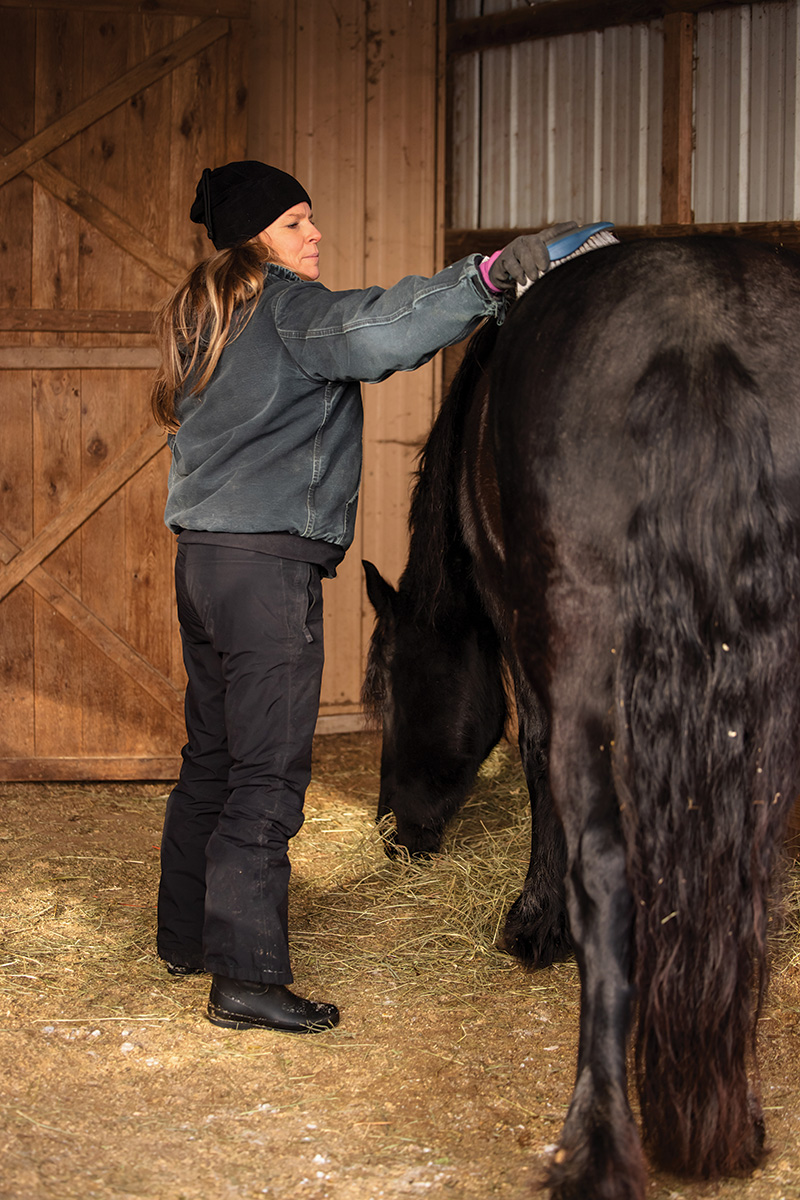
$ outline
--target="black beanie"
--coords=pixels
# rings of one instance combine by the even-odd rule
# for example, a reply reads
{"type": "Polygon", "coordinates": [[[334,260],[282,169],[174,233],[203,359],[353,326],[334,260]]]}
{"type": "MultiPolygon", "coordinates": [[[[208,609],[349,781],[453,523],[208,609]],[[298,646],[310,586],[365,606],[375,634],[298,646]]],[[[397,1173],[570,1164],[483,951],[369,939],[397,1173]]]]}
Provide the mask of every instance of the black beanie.
{"type": "Polygon", "coordinates": [[[190,215],[192,221],[206,226],[209,237],[217,250],[242,245],[276,220],[283,212],[300,202],[311,203],[308,193],[294,177],[276,168],[255,160],[247,160],[227,164],[212,170],[206,168],[198,184],[190,215]]]}

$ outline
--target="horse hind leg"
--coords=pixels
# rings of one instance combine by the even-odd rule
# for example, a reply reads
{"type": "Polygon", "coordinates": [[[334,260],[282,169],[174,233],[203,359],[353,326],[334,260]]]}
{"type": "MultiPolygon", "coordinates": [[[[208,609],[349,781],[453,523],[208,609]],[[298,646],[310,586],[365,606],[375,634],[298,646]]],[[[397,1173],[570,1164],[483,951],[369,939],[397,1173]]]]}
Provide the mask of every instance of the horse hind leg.
{"type": "Polygon", "coordinates": [[[522,892],[510,908],[497,947],[519,958],[527,968],[542,968],[567,958],[573,951],[567,915],[564,881],[567,858],[563,828],[553,806],[547,775],[547,718],[543,708],[524,678],[518,677],[516,683],[520,751],[529,791],[531,808],[531,857],[522,892]]]}
{"type": "Polygon", "coordinates": [[[581,1020],[576,1085],[548,1181],[556,1200],[644,1200],[646,1176],[640,1140],[627,1098],[626,1051],[633,993],[630,984],[633,905],[626,879],[626,857],[619,826],[616,797],[610,783],[608,765],[603,759],[600,723],[576,721],[568,736],[565,730],[557,756],[570,759],[558,792],[569,798],[564,805],[568,852],[566,887],[569,915],[581,977],[581,1020]]]}
{"type": "Polygon", "coordinates": [[[599,627],[586,612],[573,628],[560,631],[559,644],[573,647],[554,667],[550,701],[551,724],[550,779],[554,800],[564,828],[567,851],[566,893],[570,925],[581,976],[580,1036],[575,1090],[547,1181],[555,1200],[644,1200],[648,1180],[639,1135],[628,1101],[626,1059],[632,1002],[631,986],[634,904],[627,880],[626,850],[612,774],[609,717],[611,702],[610,667],[597,647],[608,643],[599,627]]]}

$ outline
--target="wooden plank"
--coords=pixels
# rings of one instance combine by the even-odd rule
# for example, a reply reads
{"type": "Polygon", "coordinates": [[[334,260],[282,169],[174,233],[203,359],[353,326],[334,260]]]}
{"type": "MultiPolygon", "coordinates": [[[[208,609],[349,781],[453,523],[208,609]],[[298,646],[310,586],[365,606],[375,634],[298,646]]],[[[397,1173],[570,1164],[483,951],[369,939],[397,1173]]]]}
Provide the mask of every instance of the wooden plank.
{"type": "Polygon", "coordinates": [[[152,425],[99,475],[97,479],[67,504],[0,573],[0,600],[23,580],[32,569],[37,566],[83,524],[85,520],[165,446],[163,431],[152,425]]]}
{"type": "MultiPolygon", "coordinates": [[[[82,581],[83,593],[100,619],[130,645],[128,617],[130,579],[126,567],[126,494],[134,484],[133,480],[119,490],[86,519],[78,535],[82,548],[82,581]]],[[[82,489],[95,483],[107,463],[117,458],[142,431],[143,395],[137,404],[131,403],[130,372],[102,370],[83,373],[83,427],[81,473],[82,489]],[[108,409],[107,396],[114,393],[114,409],[108,409]]],[[[85,754],[106,754],[109,747],[130,752],[138,737],[132,742],[127,727],[137,700],[124,671],[105,669],[99,656],[84,648],[83,675],[83,706],[93,713],[91,728],[86,731],[83,748],[85,754]]],[[[158,710],[149,717],[164,718],[158,710]]]]}
{"type": "Polygon", "coordinates": [[[0,348],[0,370],[92,370],[109,368],[151,370],[159,365],[160,357],[156,347],[46,347],[37,345],[28,347],[12,347],[0,348]]]}
{"type": "Polygon", "coordinates": [[[36,309],[17,307],[5,309],[0,307],[0,331],[49,332],[61,332],[68,331],[92,333],[153,334],[154,313],[149,310],[36,309]]]}
{"type": "MultiPolygon", "coordinates": [[[[449,150],[453,115],[450,111],[450,98],[452,94],[452,75],[447,62],[446,47],[446,17],[448,0],[438,0],[438,9],[436,35],[437,77],[437,108],[438,112],[436,136],[437,140],[435,203],[435,270],[440,270],[444,264],[444,232],[449,220],[448,172],[449,150]]],[[[436,393],[434,399],[437,410],[441,399],[440,384],[440,372],[434,371],[436,393]]]]}
{"type": "MultiPolygon", "coordinates": [[[[366,190],[366,88],[369,69],[378,70],[379,34],[368,41],[367,7],[362,0],[345,0],[333,7],[316,5],[313,0],[282,4],[285,22],[284,43],[294,41],[294,61],[283,64],[283,79],[270,81],[270,95],[282,86],[290,88],[276,118],[295,150],[292,169],[311,195],[315,219],[322,233],[321,260],[322,282],[334,289],[359,288],[368,283],[388,282],[365,274],[367,254],[365,211],[369,206],[366,190]]],[[[326,661],[322,687],[322,712],[359,699],[362,653],[362,597],[361,544],[365,519],[363,503],[353,544],[334,581],[324,586],[326,661]]]]}
{"type": "MultiPolygon", "coordinates": [[[[181,134],[182,118],[175,119],[171,110],[175,79],[174,73],[156,82],[125,107],[126,124],[124,145],[126,185],[124,216],[149,241],[158,245],[166,256],[183,265],[169,281],[170,289],[165,289],[157,280],[145,278],[135,262],[126,262],[122,271],[126,294],[136,298],[137,307],[155,307],[179,283],[198,256],[194,248],[195,237],[199,242],[199,229],[188,221],[187,182],[176,191],[173,175],[176,144],[182,153],[187,141],[191,143],[190,150],[195,150],[193,135],[187,138],[181,134]],[[171,233],[176,209],[181,209],[182,223],[181,236],[172,238],[171,233]]],[[[174,19],[131,21],[129,30],[128,59],[130,65],[163,49],[183,32],[174,19]]]]}
{"type": "Polygon", "coordinates": [[[667,15],[664,20],[664,57],[661,210],[661,221],[666,224],[689,224],[692,220],[691,194],[692,189],[693,115],[693,71],[695,16],[686,12],[667,15]]]}
{"type": "MultiPolygon", "coordinates": [[[[0,273],[0,305],[29,305],[31,300],[32,206],[32,185],[29,179],[20,176],[0,191],[0,228],[2,232],[2,269],[0,273]]],[[[14,113],[20,135],[28,138],[34,131],[35,36],[36,20],[34,13],[9,10],[0,11],[0,46],[14,46],[14,54],[4,54],[0,83],[0,114],[14,113]]],[[[18,344],[26,344],[29,340],[23,333],[11,340],[18,344]]]]}
{"type": "MultiPolygon", "coordinates": [[[[436,26],[438,17],[436,0],[419,0],[412,8],[400,9],[390,0],[377,0],[370,10],[370,66],[367,77],[367,261],[367,282],[388,285],[411,272],[427,276],[435,271],[435,229],[430,217],[436,206],[438,95],[436,26]]],[[[434,414],[434,366],[429,364],[413,372],[399,372],[380,385],[364,387],[365,425],[364,503],[368,518],[363,527],[363,554],[395,579],[405,563],[410,480],[418,450],[426,439],[434,414]]],[[[371,632],[372,614],[368,608],[363,637],[371,632]]]]}
{"type": "MultiPolygon", "coordinates": [[[[205,66],[208,58],[227,57],[231,35],[173,74],[158,82],[137,104],[126,107],[126,172],[129,180],[127,218],[174,255],[189,264],[201,257],[195,248],[205,241],[204,254],[212,248],[203,231],[187,219],[196,183],[203,166],[216,163],[206,157],[208,135],[198,129],[199,91],[216,89],[217,83],[205,66]],[[176,95],[183,109],[177,110],[176,95]]],[[[169,454],[157,457],[120,496],[121,573],[126,581],[125,633],[128,640],[182,691],[186,684],[173,590],[174,539],[164,526],[163,515],[169,454]],[[151,625],[154,639],[148,644],[147,625],[151,625]]],[[[133,21],[129,50],[130,62],[159,50],[162,38],[174,39],[182,33],[185,22],[133,21]]],[[[135,394],[145,381],[142,376],[125,375],[119,380],[124,390],[123,401],[132,411],[141,412],[147,398],[135,394]]],[[[152,713],[142,721],[143,737],[152,739],[144,752],[153,752],[162,736],[154,724],[152,713]]],[[[126,288],[144,301],[148,297],[129,262],[124,274],[126,288]]],[[[215,105],[207,120],[216,127],[227,118],[218,92],[206,99],[215,105]]],[[[165,298],[151,290],[152,304],[165,298]]]]}
{"type": "MultiPolygon", "coordinates": [[[[42,13],[37,16],[35,126],[37,132],[60,119],[84,99],[80,84],[83,65],[83,16],[78,10],[70,9],[42,13]]],[[[77,217],[38,186],[34,186],[33,197],[34,234],[31,263],[31,306],[45,308],[78,307],[78,276],[79,226],[77,217]]],[[[77,177],[80,167],[80,149],[77,141],[59,147],[55,164],[60,170],[67,169],[77,177]]],[[[55,338],[58,345],[75,345],[75,338],[68,333],[55,338]]],[[[33,335],[31,345],[37,344],[40,339],[33,335]]]]}
{"type": "Polygon", "coordinates": [[[339,713],[329,713],[319,716],[315,730],[315,736],[325,736],[353,732],[363,732],[367,728],[365,718],[362,712],[354,707],[339,713]]]}
{"type": "Polygon", "coordinates": [[[365,286],[365,157],[366,15],[363,0],[343,0],[337,9],[317,6],[313,0],[298,0],[296,53],[298,67],[294,97],[295,143],[295,172],[312,198],[314,214],[323,236],[320,261],[323,282],[335,290],[365,286]]]}
{"type": "MultiPolygon", "coordinates": [[[[525,41],[600,30],[615,26],[645,23],[681,12],[695,13],[750,4],[753,0],[550,0],[527,8],[521,8],[485,16],[451,21],[447,27],[447,54],[452,56],[525,41]]],[[[769,4],[784,0],[765,0],[769,4]]]]}
{"type": "Polygon", "coordinates": [[[0,756],[10,753],[33,755],[35,750],[34,687],[34,627],[32,598],[29,592],[21,589],[3,601],[0,622],[0,688],[2,692],[2,720],[0,724],[0,756]]]}
{"type": "MultiPolygon", "coordinates": [[[[60,515],[80,492],[78,449],[80,442],[80,373],[67,370],[43,372],[35,369],[31,376],[34,449],[32,482],[34,505],[34,537],[60,515]]],[[[33,655],[34,754],[80,753],[82,745],[81,680],[81,641],[69,623],[33,594],[34,651],[33,655]]],[[[59,120],[82,101],[83,39],[83,13],[73,8],[37,14],[34,125],[36,132],[59,120]]],[[[34,183],[32,208],[34,233],[31,260],[31,307],[78,307],[78,217],[34,183]]],[[[78,541],[65,539],[55,546],[47,570],[62,584],[79,594],[81,573],[80,548],[78,541]]],[[[80,148],[75,140],[58,148],[53,166],[77,174],[80,167],[80,148]]],[[[46,336],[50,344],[73,345],[76,337],[68,332],[46,336]]],[[[32,348],[46,335],[32,334],[32,348]]]]}
{"type": "Polygon", "coordinates": [[[0,461],[0,492],[2,499],[0,518],[4,531],[10,536],[24,543],[29,541],[34,534],[33,495],[34,466],[33,461],[33,427],[31,407],[31,381],[29,375],[20,374],[4,378],[2,389],[2,409],[3,455],[0,461]]]}
{"type": "Polygon", "coordinates": [[[20,137],[29,138],[34,132],[36,12],[30,10],[26,11],[15,6],[11,9],[0,9],[0,43],[6,51],[3,55],[2,70],[0,74],[0,113],[14,115],[15,128],[20,137]]]}
{"type": "MultiPolygon", "coordinates": [[[[248,98],[248,153],[297,175],[295,135],[296,129],[294,102],[298,72],[300,67],[297,50],[297,29],[294,0],[277,0],[269,5],[259,4],[254,6],[250,28],[252,62],[270,62],[270,70],[260,73],[253,79],[248,98]]],[[[301,121],[297,126],[298,131],[304,128],[301,121]]]]}
{"type": "MultiPolygon", "coordinates": [[[[616,226],[614,232],[623,241],[649,238],[700,235],[745,237],[758,241],[784,246],[800,253],[800,222],[784,222],[685,224],[674,223],[659,225],[629,226],[616,226]]],[[[536,228],[524,227],[516,229],[487,228],[483,229],[452,229],[445,232],[445,261],[452,263],[471,253],[491,254],[522,233],[536,232],[536,228]]]]}
{"type": "MultiPolygon", "coordinates": [[[[175,686],[155,669],[152,664],[135,651],[128,643],[110,628],[77,596],[42,567],[36,567],[27,576],[25,582],[30,588],[95,646],[112,662],[171,714],[181,721],[183,714],[183,690],[175,686]]],[[[0,532],[0,561],[7,562],[19,552],[19,547],[10,539],[0,532]]],[[[6,608],[4,604],[3,623],[6,619],[6,608]]]]}
{"type": "Polygon", "coordinates": [[[247,107],[248,95],[248,69],[251,37],[249,23],[235,22],[231,26],[226,45],[225,65],[226,73],[225,128],[225,157],[230,161],[247,158],[248,111],[247,107]]]}
{"type": "MultiPolygon", "coordinates": [[[[42,531],[58,521],[62,514],[76,501],[80,491],[80,477],[77,465],[81,432],[81,415],[80,376],[73,372],[36,372],[31,377],[33,452],[33,538],[25,545],[34,545],[42,531]]],[[[80,586],[79,545],[61,538],[53,544],[50,553],[55,552],[48,569],[62,582],[77,592],[80,586]]]]}
{"type": "MultiPolygon", "coordinates": [[[[126,633],[130,644],[144,656],[165,676],[169,675],[172,666],[173,636],[177,625],[173,589],[176,538],[164,524],[164,511],[167,489],[168,454],[163,454],[147,463],[121,497],[123,508],[122,519],[125,531],[123,568],[126,581],[126,633]]],[[[182,671],[179,679],[181,695],[185,684],[182,671]]]]}
{"type": "MultiPolygon", "coordinates": [[[[2,692],[2,720],[0,724],[0,744],[15,753],[34,754],[33,658],[34,650],[33,601],[30,593],[22,589],[4,601],[0,609],[0,688],[2,692]]],[[[2,497],[2,523],[5,530],[24,543],[33,536],[33,439],[30,394],[30,377],[20,374],[3,381],[2,405],[4,454],[0,468],[0,493],[2,497]]]]}
{"type": "Polygon", "coordinates": [[[82,640],[69,622],[53,608],[34,595],[34,613],[36,654],[34,662],[35,754],[45,756],[80,753],[83,745],[82,671],[82,640]],[[41,652],[40,647],[46,647],[46,653],[41,652]]]}
{"type": "MultiPolygon", "coordinates": [[[[171,76],[169,101],[172,129],[181,131],[181,137],[172,136],[169,158],[169,201],[164,218],[165,243],[170,247],[189,244],[195,247],[194,260],[207,257],[214,250],[204,227],[190,221],[189,214],[195,195],[197,183],[205,166],[216,166],[228,160],[224,120],[221,115],[221,99],[226,89],[226,58],[228,46],[227,40],[225,44],[213,45],[177,70],[171,76]]],[[[180,27],[181,19],[176,18],[176,28],[180,27]]]]}
{"type": "MultiPolygon", "coordinates": [[[[29,306],[31,302],[31,261],[33,241],[32,196],[32,184],[28,178],[19,177],[0,190],[0,228],[2,232],[2,269],[0,273],[0,318],[8,318],[8,314],[17,306],[29,306]]],[[[13,339],[23,344],[29,340],[24,335],[13,339]]],[[[17,326],[21,333],[28,331],[17,326]]]]}
{"type": "Polygon", "coordinates": [[[73,108],[65,115],[52,123],[0,160],[0,186],[72,138],[83,129],[168,74],[225,35],[229,28],[228,20],[215,18],[204,22],[184,35],[164,50],[142,62],[96,94],[73,108]]]}
{"type": "Polygon", "coordinates": [[[0,758],[0,780],[7,782],[30,781],[131,780],[176,780],[179,774],[181,761],[178,755],[159,757],[118,757],[108,756],[86,757],[56,756],[0,758]]]}
{"type": "MultiPolygon", "coordinates": [[[[80,181],[83,189],[110,210],[120,211],[126,189],[124,150],[126,117],[125,106],[119,106],[78,134],[76,141],[80,149],[80,181]]],[[[94,227],[81,222],[79,232],[78,285],[78,307],[90,309],[120,309],[123,304],[122,274],[125,254],[114,241],[104,236],[94,227]]],[[[123,74],[127,67],[127,19],[84,12],[84,64],[82,82],[84,95],[95,95],[123,74]]],[[[96,336],[88,334],[80,337],[79,344],[83,346],[99,344],[96,336]]],[[[120,345],[119,335],[106,336],[100,340],[107,345],[120,345]]]]}
{"type": "MultiPolygon", "coordinates": [[[[205,16],[215,16],[243,20],[248,20],[250,13],[251,0],[74,0],[83,12],[138,14],[150,17],[159,16],[183,15],[198,18],[205,16]]],[[[0,0],[0,8],[31,10],[64,9],[72,0],[0,0]]]]}
{"type": "MultiPolygon", "coordinates": [[[[56,525],[80,495],[79,449],[81,434],[81,409],[80,376],[74,372],[37,372],[32,375],[34,453],[34,538],[27,545],[34,545],[41,531],[56,525]]],[[[36,648],[34,665],[35,753],[44,755],[80,752],[82,745],[81,666],[82,643],[67,620],[34,595],[34,644],[36,648]]],[[[81,584],[80,543],[75,539],[61,538],[53,546],[47,570],[63,585],[79,595],[81,584]]]]}

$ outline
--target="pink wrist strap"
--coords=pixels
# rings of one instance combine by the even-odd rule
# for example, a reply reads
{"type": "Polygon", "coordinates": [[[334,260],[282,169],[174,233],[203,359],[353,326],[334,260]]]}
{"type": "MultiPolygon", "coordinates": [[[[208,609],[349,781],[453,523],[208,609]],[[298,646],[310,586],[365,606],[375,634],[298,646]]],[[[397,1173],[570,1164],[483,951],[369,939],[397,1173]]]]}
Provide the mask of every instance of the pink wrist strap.
{"type": "Polygon", "coordinates": [[[497,251],[491,256],[483,259],[479,266],[479,271],[484,282],[489,290],[498,295],[502,289],[497,288],[490,282],[489,275],[489,271],[491,267],[502,252],[502,249],[497,251]]]}

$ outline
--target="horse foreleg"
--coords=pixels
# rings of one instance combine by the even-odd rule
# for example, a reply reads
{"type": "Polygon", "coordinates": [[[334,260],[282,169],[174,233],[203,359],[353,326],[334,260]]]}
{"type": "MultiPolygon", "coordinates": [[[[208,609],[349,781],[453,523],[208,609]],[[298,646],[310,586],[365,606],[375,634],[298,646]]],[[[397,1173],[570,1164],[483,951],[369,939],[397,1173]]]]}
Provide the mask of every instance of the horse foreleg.
{"type": "Polygon", "coordinates": [[[542,706],[524,679],[516,679],[516,693],[519,722],[519,746],[531,802],[531,856],[523,890],[509,910],[502,935],[498,940],[499,948],[520,958],[527,967],[545,967],[570,955],[572,946],[567,916],[564,881],[567,859],[563,828],[553,806],[547,775],[548,743],[547,717],[542,706]]]}
{"type": "Polygon", "coordinates": [[[571,688],[562,677],[558,684],[562,702],[554,705],[550,773],[554,797],[565,828],[568,860],[566,887],[569,918],[581,976],[580,1037],[576,1084],[558,1148],[551,1165],[548,1180],[555,1200],[644,1200],[647,1178],[639,1136],[627,1099],[626,1050],[632,996],[631,973],[633,902],[626,879],[626,859],[617,801],[612,782],[605,713],[589,714],[583,697],[593,694],[584,675],[574,676],[571,688]]]}

